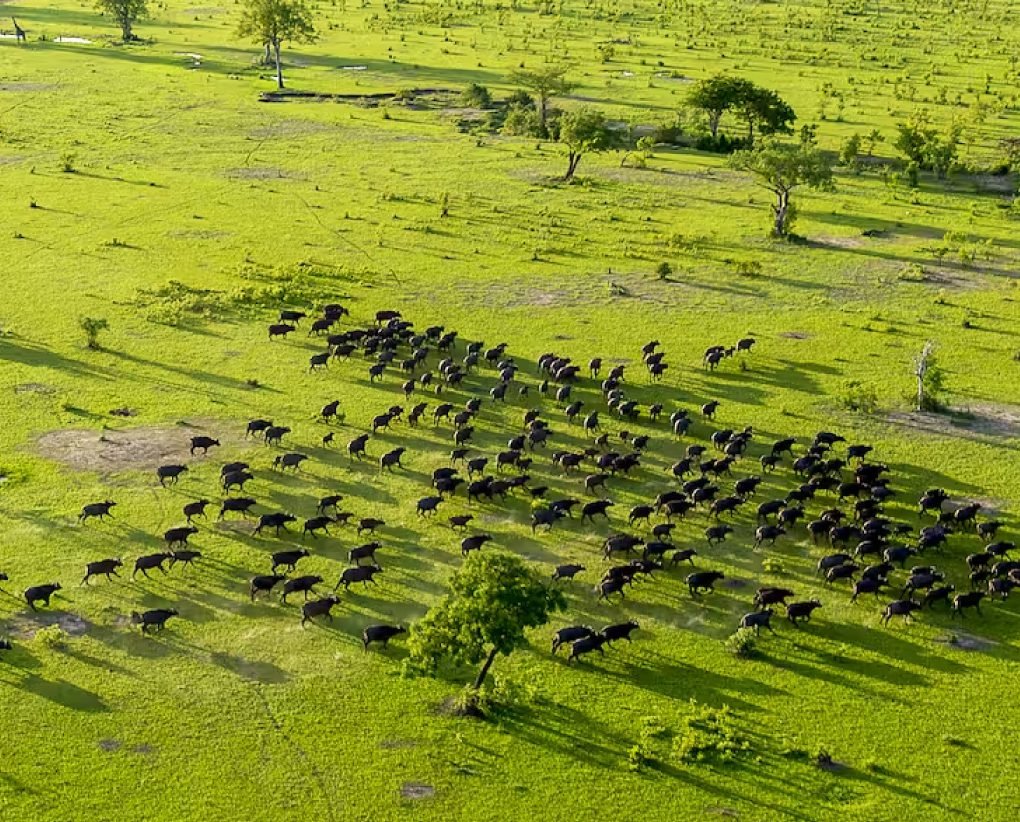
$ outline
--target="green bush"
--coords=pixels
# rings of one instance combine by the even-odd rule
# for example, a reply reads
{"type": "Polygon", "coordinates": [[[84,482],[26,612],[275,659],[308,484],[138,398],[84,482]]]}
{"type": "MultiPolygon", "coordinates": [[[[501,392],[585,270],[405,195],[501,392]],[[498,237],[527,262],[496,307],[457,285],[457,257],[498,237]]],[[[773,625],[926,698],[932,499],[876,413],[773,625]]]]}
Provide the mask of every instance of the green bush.
{"type": "Polygon", "coordinates": [[[729,705],[716,709],[691,700],[690,712],[674,742],[674,754],[681,763],[688,764],[700,763],[719,764],[733,761],[751,750],[750,742],[740,733],[729,705]]]}
{"type": "Polygon", "coordinates": [[[839,396],[840,403],[848,410],[861,413],[871,414],[876,412],[878,405],[877,393],[873,387],[856,380],[845,382],[839,396]]]}
{"type": "Polygon", "coordinates": [[[725,641],[725,648],[739,658],[747,659],[753,657],[756,652],[757,638],[753,630],[749,628],[740,628],[728,637],[725,641]]]}
{"type": "Polygon", "coordinates": [[[492,98],[489,90],[485,87],[479,84],[472,83],[461,93],[460,102],[462,106],[475,108],[486,109],[492,107],[492,98]]]}

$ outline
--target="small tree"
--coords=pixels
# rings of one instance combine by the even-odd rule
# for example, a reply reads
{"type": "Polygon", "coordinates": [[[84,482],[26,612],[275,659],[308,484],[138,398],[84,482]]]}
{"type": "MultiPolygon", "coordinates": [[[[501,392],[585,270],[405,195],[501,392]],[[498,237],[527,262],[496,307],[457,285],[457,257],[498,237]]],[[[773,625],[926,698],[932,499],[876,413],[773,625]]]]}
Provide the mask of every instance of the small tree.
{"type": "Polygon", "coordinates": [[[866,151],[868,158],[872,157],[878,144],[884,141],[884,137],[878,129],[874,129],[866,135],[865,134],[864,141],[867,147],[866,151]]]}
{"type": "Polygon", "coordinates": [[[99,335],[102,331],[107,330],[109,326],[107,320],[103,318],[95,318],[83,316],[79,320],[79,326],[85,334],[87,347],[92,350],[99,350],[101,347],[99,343],[99,335]]]}
{"type": "Polygon", "coordinates": [[[839,158],[840,165],[857,171],[859,165],[858,161],[858,157],[860,153],[862,140],[858,133],[854,133],[843,141],[840,149],[839,158]]]}
{"type": "Polygon", "coordinates": [[[251,38],[267,49],[273,52],[276,70],[277,88],[284,89],[281,58],[281,47],[284,42],[313,42],[316,36],[312,19],[312,12],[303,0],[246,0],[237,32],[240,37],[251,38]]]}
{"type": "Polygon", "coordinates": [[[737,152],[730,157],[730,167],[753,174],[758,184],[772,192],[777,201],[772,205],[773,217],[773,237],[788,237],[795,213],[791,199],[793,189],[805,185],[816,190],[830,190],[832,186],[832,168],[825,154],[813,146],[786,144],[770,138],[761,142],[752,149],[737,152]]]}
{"type": "Polygon", "coordinates": [[[944,370],[938,365],[934,341],[927,341],[916,362],[915,373],[917,384],[916,411],[939,411],[943,406],[944,382],[944,370]]]}
{"type": "Polygon", "coordinates": [[[551,613],[566,607],[566,599],[562,592],[550,586],[518,557],[504,552],[473,552],[453,576],[450,593],[412,627],[409,642],[410,668],[434,675],[443,659],[458,665],[472,665],[483,662],[472,686],[477,691],[483,684],[498,654],[508,655],[526,644],[525,629],[546,624],[551,613]]]}
{"type": "Polygon", "coordinates": [[[605,116],[601,112],[585,107],[565,113],[559,121],[559,140],[568,148],[568,168],[562,179],[566,182],[571,181],[584,154],[592,152],[599,152],[611,149],[616,145],[616,133],[608,126],[605,116]]]}
{"type": "Polygon", "coordinates": [[[510,81],[528,90],[533,95],[538,114],[541,136],[547,136],[548,101],[552,96],[565,94],[574,88],[574,84],[566,78],[567,66],[555,65],[540,69],[530,70],[521,69],[513,71],[510,76],[510,81]]]}
{"type": "Polygon", "coordinates": [[[123,42],[129,42],[137,39],[133,32],[133,25],[141,18],[146,16],[148,12],[147,5],[147,0],[96,0],[96,7],[103,12],[109,14],[121,28],[123,42]]]}

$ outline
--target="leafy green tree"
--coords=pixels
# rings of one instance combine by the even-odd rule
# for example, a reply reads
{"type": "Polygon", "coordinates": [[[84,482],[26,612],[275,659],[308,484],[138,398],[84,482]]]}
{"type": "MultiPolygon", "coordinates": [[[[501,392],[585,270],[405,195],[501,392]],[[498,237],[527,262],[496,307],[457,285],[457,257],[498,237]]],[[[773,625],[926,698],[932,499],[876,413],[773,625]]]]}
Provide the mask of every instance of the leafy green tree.
{"type": "Polygon", "coordinates": [[[568,168],[562,179],[566,182],[572,180],[580,161],[586,153],[606,151],[617,145],[617,136],[615,131],[609,126],[603,113],[587,107],[583,107],[566,113],[559,120],[559,141],[568,148],[568,168]]]}
{"type": "Polygon", "coordinates": [[[83,316],[79,318],[79,326],[86,336],[86,344],[89,349],[94,350],[98,350],[102,347],[99,342],[99,334],[110,327],[106,318],[95,318],[83,316]]]}
{"type": "Polygon", "coordinates": [[[874,129],[863,138],[867,146],[866,152],[868,157],[872,157],[876,148],[879,143],[884,142],[885,138],[878,129],[874,129]]]}
{"type": "Polygon", "coordinates": [[[503,552],[473,552],[453,577],[449,594],[412,627],[409,642],[409,665],[412,669],[434,675],[444,659],[461,666],[484,662],[474,682],[474,690],[481,688],[496,657],[501,654],[507,655],[526,644],[525,629],[545,625],[551,613],[566,608],[566,599],[561,591],[547,585],[542,577],[516,556],[503,552]]]}
{"type": "Polygon", "coordinates": [[[713,139],[717,137],[722,117],[728,111],[738,108],[751,96],[756,88],[754,84],[746,79],[720,74],[697,82],[688,95],[687,102],[689,106],[701,111],[707,116],[709,129],[713,139]]]}
{"type": "Polygon", "coordinates": [[[858,159],[861,149],[862,138],[858,133],[854,133],[849,137],[845,139],[841,146],[839,156],[839,162],[841,166],[857,170],[859,166],[858,159]]]}
{"type": "Polygon", "coordinates": [[[759,87],[753,87],[737,105],[737,110],[746,122],[748,141],[753,143],[756,127],[759,134],[766,136],[780,133],[787,134],[793,133],[793,123],[796,119],[795,111],[774,91],[759,87]]]}
{"type": "Polygon", "coordinates": [[[945,179],[958,156],[962,127],[957,123],[943,134],[932,124],[926,111],[922,110],[911,117],[907,122],[897,124],[897,135],[893,145],[908,161],[915,164],[920,169],[935,172],[939,179],[945,179]]]}
{"type": "Polygon", "coordinates": [[[137,39],[133,32],[133,26],[138,20],[148,14],[147,0],[97,0],[96,7],[113,18],[121,28],[123,42],[129,42],[137,39]]]}
{"type": "Polygon", "coordinates": [[[281,47],[284,42],[313,42],[316,37],[311,10],[303,0],[245,0],[241,18],[237,32],[240,37],[253,39],[268,50],[272,50],[274,57],[278,89],[284,89],[281,58],[281,47]]]}
{"type": "Polygon", "coordinates": [[[567,66],[554,65],[539,69],[531,70],[520,69],[512,72],[509,79],[513,83],[523,87],[533,95],[542,132],[541,136],[547,136],[548,130],[548,101],[552,96],[567,94],[575,85],[566,78],[567,66]]]}
{"type": "Polygon", "coordinates": [[[815,147],[780,142],[774,138],[766,138],[750,149],[736,152],[729,159],[732,168],[752,174],[756,178],[756,182],[774,195],[772,235],[778,237],[785,237],[789,235],[795,213],[791,198],[793,190],[801,186],[822,190],[832,189],[832,166],[824,153],[815,147]]]}

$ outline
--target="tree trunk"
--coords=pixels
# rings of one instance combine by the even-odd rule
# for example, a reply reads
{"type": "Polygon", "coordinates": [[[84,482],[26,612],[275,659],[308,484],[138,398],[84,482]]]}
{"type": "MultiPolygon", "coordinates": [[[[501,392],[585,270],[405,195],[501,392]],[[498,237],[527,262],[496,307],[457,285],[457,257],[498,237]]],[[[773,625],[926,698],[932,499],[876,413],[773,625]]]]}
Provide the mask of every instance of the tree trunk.
{"type": "Polygon", "coordinates": [[[122,36],[122,40],[125,42],[131,42],[134,38],[132,30],[132,20],[125,18],[121,20],[122,36]]]}
{"type": "Polygon", "coordinates": [[[580,161],[582,155],[578,152],[570,152],[568,155],[568,169],[563,178],[564,183],[572,180],[580,161]]]}
{"type": "Polygon", "coordinates": [[[714,112],[709,115],[709,124],[711,135],[714,141],[717,137],[717,134],[720,124],[722,112],[714,112]]]}
{"type": "Polygon", "coordinates": [[[495,659],[498,653],[498,649],[493,646],[486,660],[478,674],[474,683],[474,689],[477,690],[482,686],[488,674],[489,670],[495,659]]]}
{"type": "Polygon", "coordinates": [[[917,385],[917,393],[916,410],[920,412],[925,410],[926,402],[924,384],[924,379],[929,366],[929,359],[934,347],[933,341],[928,341],[924,347],[918,360],[916,369],[917,385]]]}
{"type": "Polygon", "coordinates": [[[262,65],[268,66],[272,64],[271,46],[268,41],[264,46],[264,53],[261,61],[262,65]]]}
{"type": "Polygon", "coordinates": [[[538,94],[538,110],[540,121],[540,126],[543,138],[548,135],[547,124],[547,96],[544,94],[538,94]]]}
{"type": "Polygon", "coordinates": [[[274,40],[272,44],[274,49],[276,70],[278,89],[284,89],[280,48],[280,40],[274,40]]]}
{"type": "Polygon", "coordinates": [[[789,191],[779,191],[777,194],[777,204],[773,206],[774,216],[774,234],[778,237],[785,237],[787,228],[786,224],[789,210],[789,191]]]}

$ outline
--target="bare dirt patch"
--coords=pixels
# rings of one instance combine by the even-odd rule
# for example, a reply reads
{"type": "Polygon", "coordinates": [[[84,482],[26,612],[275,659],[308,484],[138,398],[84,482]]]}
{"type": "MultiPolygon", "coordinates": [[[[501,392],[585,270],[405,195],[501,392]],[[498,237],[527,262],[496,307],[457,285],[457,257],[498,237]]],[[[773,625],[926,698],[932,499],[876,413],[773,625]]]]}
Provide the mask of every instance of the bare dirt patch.
{"type": "Polygon", "coordinates": [[[860,236],[832,235],[821,235],[813,238],[813,244],[819,246],[833,248],[858,248],[863,246],[865,241],[860,236]]]}
{"type": "Polygon", "coordinates": [[[799,331],[789,331],[785,332],[781,332],[778,336],[785,339],[804,340],[812,338],[810,333],[799,331]]]}
{"type": "Polygon", "coordinates": [[[37,439],[37,449],[41,455],[78,471],[92,471],[106,474],[129,470],[156,469],[159,465],[171,462],[183,463],[191,458],[189,451],[191,437],[203,433],[215,434],[211,426],[203,421],[169,426],[157,426],[118,430],[68,429],[50,432],[37,439]]]}
{"type": "Polygon", "coordinates": [[[33,93],[52,90],[56,88],[56,84],[50,83],[26,81],[0,83],[0,92],[25,93],[33,93]]]}
{"type": "Polygon", "coordinates": [[[406,782],[402,785],[400,789],[401,796],[406,799],[420,800],[432,797],[435,793],[435,789],[433,786],[421,783],[406,782]]]}
{"type": "Polygon", "coordinates": [[[936,640],[958,649],[968,651],[987,651],[994,647],[997,643],[989,639],[966,633],[961,632],[947,635],[936,640]]]}
{"type": "Polygon", "coordinates": [[[306,176],[301,174],[274,167],[247,167],[229,169],[225,172],[227,177],[233,179],[267,180],[274,179],[306,179],[306,176]]]}
{"type": "Polygon", "coordinates": [[[968,407],[962,412],[937,413],[925,412],[894,412],[887,415],[887,421],[901,427],[932,434],[985,441],[1020,438],[1020,407],[1012,405],[988,403],[980,403],[968,407]]]}
{"type": "Polygon", "coordinates": [[[72,637],[79,637],[88,633],[92,626],[89,622],[79,615],[70,613],[54,612],[40,612],[16,617],[10,624],[10,631],[11,635],[21,639],[32,639],[39,630],[55,625],[62,629],[65,634],[72,637]]]}
{"type": "Polygon", "coordinates": [[[119,740],[113,739],[100,739],[97,744],[100,749],[107,752],[112,752],[121,748],[122,744],[119,740]]]}
{"type": "Polygon", "coordinates": [[[57,392],[55,387],[40,383],[22,383],[14,387],[15,394],[33,393],[51,395],[57,392]]]}

